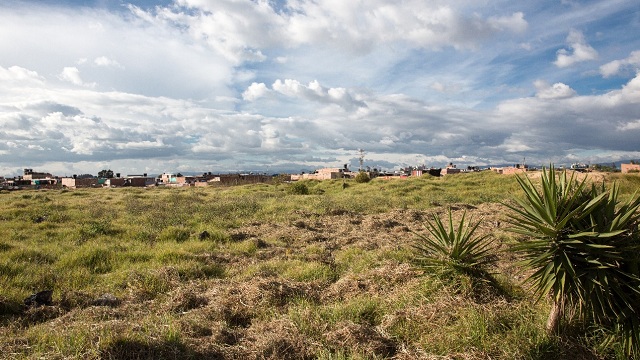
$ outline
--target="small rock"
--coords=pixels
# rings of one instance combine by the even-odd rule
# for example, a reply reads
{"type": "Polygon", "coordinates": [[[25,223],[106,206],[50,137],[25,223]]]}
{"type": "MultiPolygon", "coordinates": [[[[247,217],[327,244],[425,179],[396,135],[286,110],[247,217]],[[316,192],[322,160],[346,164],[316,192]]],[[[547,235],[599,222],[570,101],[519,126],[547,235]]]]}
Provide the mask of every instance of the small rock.
{"type": "Polygon", "coordinates": [[[35,223],[41,223],[45,221],[46,220],[46,216],[40,216],[36,218],[32,221],[35,223]]]}
{"type": "Polygon", "coordinates": [[[107,306],[114,307],[119,305],[120,301],[117,297],[112,294],[108,293],[101,295],[100,297],[93,301],[93,305],[96,306],[107,306]]]}

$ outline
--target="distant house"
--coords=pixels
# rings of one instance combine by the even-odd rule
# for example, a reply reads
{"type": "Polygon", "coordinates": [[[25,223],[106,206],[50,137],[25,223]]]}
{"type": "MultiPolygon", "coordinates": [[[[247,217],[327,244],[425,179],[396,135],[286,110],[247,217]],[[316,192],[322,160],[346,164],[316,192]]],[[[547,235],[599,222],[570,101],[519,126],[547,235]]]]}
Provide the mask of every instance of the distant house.
{"type": "Polygon", "coordinates": [[[51,179],[55,177],[52,174],[48,173],[34,172],[33,169],[24,169],[23,176],[21,177],[25,180],[34,180],[47,179],[51,179]]]}
{"type": "Polygon", "coordinates": [[[411,176],[414,177],[419,177],[423,175],[429,174],[429,175],[438,177],[442,175],[442,169],[440,168],[432,168],[428,169],[424,168],[417,168],[419,169],[415,169],[411,170],[411,176]]]}
{"type": "Polygon", "coordinates": [[[492,170],[499,174],[509,175],[513,174],[522,173],[528,171],[529,169],[528,165],[518,164],[515,165],[511,167],[494,168],[490,169],[492,170]]]}
{"type": "Polygon", "coordinates": [[[457,166],[452,163],[449,163],[449,165],[447,165],[447,167],[441,170],[441,175],[444,176],[444,175],[457,174],[461,172],[461,169],[457,168],[457,166]]]}
{"type": "Polygon", "coordinates": [[[37,179],[31,180],[31,185],[35,185],[37,187],[50,187],[55,185],[58,183],[58,179],[54,178],[48,178],[46,179],[37,179]]]}
{"type": "Polygon", "coordinates": [[[193,176],[185,176],[179,173],[178,174],[168,173],[164,173],[159,176],[160,184],[168,186],[192,186],[198,181],[199,177],[193,176]]]}
{"type": "Polygon", "coordinates": [[[79,188],[88,188],[95,187],[99,186],[99,178],[79,178],[75,177],[65,177],[61,178],[61,185],[65,188],[70,188],[74,189],[79,188]]]}
{"type": "Polygon", "coordinates": [[[164,173],[160,175],[160,182],[165,185],[173,184],[177,184],[177,175],[172,173],[164,173]]]}
{"type": "Polygon", "coordinates": [[[220,174],[213,177],[208,183],[223,185],[239,185],[261,183],[268,183],[272,181],[272,176],[261,174],[220,174]]]}
{"type": "Polygon", "coordinates": [[[128,175],[124,178],[125,182],[123,186],[144,187],[148,186],[152,186],[156,184],[156,179],[153,177],[148,177],[146,173],[145,174],[139,175],[128,175]]]}
{"type": "Polygon", "coordinates": [[[103,185],[106,187],[121,187],[126,185],[126,179],[121,177],[115,177],[117,178],[112,178],[104,179],[104,181],[103,185]]]}
{"type": "Polygon", "coordinates": [[[625,173],[640,172],[640,164],[632,163],[628,163],[630,164],[621,164],[621,173],[625,173]]]}
{"type": "Polygon", "coordinates": [[[321,180],[340,179],[346,177],[351,177],[348,171],[343,168],[324,168],[316,170],[312,173],[303,174],[297,175],[292,175],[291,180],[321,180]]]}
{"type": "Polygon", "coordinates": [[[58,179],[51,174],[50,173],[34,172],[33,169],[24,169],[23,175],[21,179],[29,184],[27,185],[34,185],[38,187],[47,187],[55,185],[58,183],[58,179]]]}
{"type": "Polygon", "coordinates": [[[10,187],[27,187],[31,186],[31,180],[27,180],[20,178],[16,178],[12,179],[7,179],[5,182],[6,185],[10,187]]]}
{"type": "Polygon", "coordinates": [[[194,176],[170,173],[164,173],[159,176],[159,181],[161,185],[178,187],[187,186],[206,186],[211,184],[228,185],[237,185],[264,182],[270,182],[271,176],[256,174],[212,174],[210,171],[201,175],[194,176]]]}
{"type": "Polygon", "coordinates": [[[210,172],[206,172],[201,175],[196,176],[195,178],[196,186],[205,186],[207,185],[209,181],[213,180],[216,176],[217,175],[214,175],[210,172]]]}

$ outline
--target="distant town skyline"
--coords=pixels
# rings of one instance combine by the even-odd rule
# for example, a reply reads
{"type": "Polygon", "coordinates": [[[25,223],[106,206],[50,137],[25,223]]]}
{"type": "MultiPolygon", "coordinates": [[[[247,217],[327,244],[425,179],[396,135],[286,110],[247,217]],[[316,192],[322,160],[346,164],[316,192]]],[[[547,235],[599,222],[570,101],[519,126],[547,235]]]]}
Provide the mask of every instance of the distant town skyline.
{"type": "MultiPolygon", "coordinates": [[[[81,172],[70,174],[56,174],[42,169],[24,168],[20,170],[20,173],[12,174],[0,174],[0,177],[9,178],[18,178],[28,171],[43,174],[47,173],[54,177],[77,177],[90,176],[99,178],[108,176],[102,176],[103,173],[110,174],[114,177],[143,176],[156,177],[167,174],[181,174],[185,176],[195,176],[205,174],[211,175],[230,174],[261,174],[266,175],[310,173],[322,169],[343,169],[346,165],[346,170],[357,173],[360,169],[359,161],[341,166],[321,166],[314,168],[303,169],[299,170],[271,171],[242,169],[238,170],[229,170],[225,171],[221,170],[202,169],[194,171],[188,171],[182,172],[169,169],[156,173],[136,172],[136,171],[125,173],[115,169],[108,168],[102,169],[95,173],[85,172],[81,172]]],[[[504,164],[492,164],[481,166],[470,164],[455,164],[451,162],[441,166],[436,166],[425,164],[416,164],[393,168],[386,168],[369,165],[363,165],[362,169],[366,171],[374,171],[384,173],[412,169],[423,170],[431,168],[445,168],[449,166],[463,170],[467,169],[473,171],[481,170],[490,168],[497,169],[510,167],[519,168],[539,169],[546,168],[552,165],[559,168],[575,169],[573,168],[587,169],[594,165],[605,168],[620,169],[622,164],[629,163],[633,167],[640,163],[640,159],[597,164],[583,163],[561,164],[531,164],[524,161],[520,163],[504,164]]]]}
{"type": "Polygon", "coordinates": [[[58,174],[96,173],[107,168],[129,173],[261,171],[269,173],[288,172],[358,163],[358,149],[365,149],[367,166],[389,169],[417,165],[444,166],[448,163],[479,166],[520,163],[524,157],[530,164],[610,163],[640,158],[640,14],[640,2],[633,0],[452,1],[388,0],[349,1],[309,0],[7,0],[0,2],[0,175],[19,175],[25,167],[58,174]]]}

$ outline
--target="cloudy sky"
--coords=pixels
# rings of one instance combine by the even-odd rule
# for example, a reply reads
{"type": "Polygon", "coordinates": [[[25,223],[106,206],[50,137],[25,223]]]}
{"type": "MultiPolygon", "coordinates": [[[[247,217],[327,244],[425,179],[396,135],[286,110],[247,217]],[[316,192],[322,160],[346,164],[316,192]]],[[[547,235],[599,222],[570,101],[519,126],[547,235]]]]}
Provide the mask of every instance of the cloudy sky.
{"type": "Polygon", "coordinates": [[[0,5],[0,175],[17,175],[26,167],[62,175],[94,173],[107,168],[123,173],[148,173],[252,170],[275,172],[357,164],[358,149],[365,149],[365,165],[387,169],[420,164],[439,166],[452,162],[461,166],[520,163],[546,164],[597,163],[640,158],[640,3],[636,0],[552,0],[530,1],[492,0],[95,0],[1,0],[0,5]]]}

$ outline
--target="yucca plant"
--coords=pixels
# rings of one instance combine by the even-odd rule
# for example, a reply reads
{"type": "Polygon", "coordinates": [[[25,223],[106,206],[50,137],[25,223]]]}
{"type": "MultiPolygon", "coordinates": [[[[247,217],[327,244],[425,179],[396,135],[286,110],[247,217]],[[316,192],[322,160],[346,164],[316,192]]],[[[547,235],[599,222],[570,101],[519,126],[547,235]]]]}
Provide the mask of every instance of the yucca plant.
{"type": "Polygon", "coordinates": [[[582,320],[591,321],[616,331],[622,338],[627,353],[637,351],[640,338],[640,281],[638,269],[640,239],[638,229],[640,198],[634,195],[626,202],[620,205],[618,187],[614,184],[611,190],[607,191],[604,186],[587,186],[586,179],[579,180],[573,175],[568,178],[565,170],[558,175],[552,165],[547,171],[543,169],[539,191],[527,176],[516,177],[518,183],[524,192],[524,199],[515,199],[516,205],[505,204],[514,212],[510,215],[511,231],[524,235],[527,239],[513,248],[525,256],[524,266],[534,271],[528,279],[533,283],[538,299],[551,295],[553,302],[547,325],[548,333],[557,332],[565,307],[571,307],[582,320]]]}
{"type": "Polygon", "coordinates": [[[424,225],[429,234],[416,233],[417,241],[413,246],[417,252],[416,260],[421,268],[446,273],[462,273],[481,277],[487,274],[487,268],[494,260],[494,249],[488,239],[489,235],[481,236],[474,236],[481,221],[473,223],[466,220],[466,212],[464,212],[458,225],[454,226],[451,209],[448,210],[448,223],[446,227],[437,215],[433,215],[432,221],[427,221],[424,225]]]}

